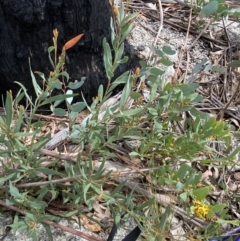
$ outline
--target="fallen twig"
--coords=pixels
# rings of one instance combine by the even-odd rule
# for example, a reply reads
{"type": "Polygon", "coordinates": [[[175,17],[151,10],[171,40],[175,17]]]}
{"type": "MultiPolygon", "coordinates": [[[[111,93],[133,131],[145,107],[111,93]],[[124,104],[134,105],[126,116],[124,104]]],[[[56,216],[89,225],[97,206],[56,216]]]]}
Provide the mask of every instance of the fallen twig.
{"type": "MultiPolygon", "coordinates": [[[[52,221],[47,220],[43,220],[42,222],[56,228],[58,228],[62,230],[66,231],[75,235],[81,237],[90,241],[105,241],[102,239],[100,239],[92,235],[87,234],[69,227],[64,226],[60,224],[56,223],[52,221]]],[[[18,208],[14,206],[11,206],[7,205],[5,201],[1,200],[0,201],[0,205],[7,208],[8,209],[12,210],[21,214],[25,216],[27,213],[18,208]]]]}

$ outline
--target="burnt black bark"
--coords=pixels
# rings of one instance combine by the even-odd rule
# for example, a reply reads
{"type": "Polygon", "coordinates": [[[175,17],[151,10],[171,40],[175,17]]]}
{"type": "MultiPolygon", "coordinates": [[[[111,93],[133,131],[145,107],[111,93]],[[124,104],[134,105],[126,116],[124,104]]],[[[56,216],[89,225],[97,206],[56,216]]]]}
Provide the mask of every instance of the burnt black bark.
{"type": "MultiPolygon", "coordinates": [[[[106,78],[103,63],[103,54],[102,41],[105,36],[109,41],[110,33],[110,19],[112,12],[109,4],[109,0],[0,0],[0,94],[5,94],[7,90],[11,89],[15,95],[19,88],[19,86],[13,82],[16,81],[21,82],[28,90],[30,95],[34,95],[30,75],[29,62],[28,58],[30,57],[32,70],[44,72],[47,77],[52,69],[48,57],[47,48],[52,45],[53,29],[57,28],[59,32],[58,42],[60,51],[67,41],[79,34],[84,33],[84,37],[71,49],[67,50],[66,67],[72,81],[76,79],[79,80],[83,77],[86,77],[84,85],[77,91],[82,91],[87,101],[91,103],[92,97],[96,96],[99,84],[106,84],[106,78]]],[[[130,56],[130,61],[118,69],[117,75],[129,68],[135,66],[137,59],[128,45],[127,51],[130,56]]]]}

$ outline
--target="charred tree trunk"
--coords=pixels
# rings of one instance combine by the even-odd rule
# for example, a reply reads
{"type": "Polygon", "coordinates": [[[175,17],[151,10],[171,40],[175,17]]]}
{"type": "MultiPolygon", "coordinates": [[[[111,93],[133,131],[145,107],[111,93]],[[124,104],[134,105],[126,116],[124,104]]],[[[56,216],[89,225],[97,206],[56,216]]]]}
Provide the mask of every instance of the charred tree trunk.
{"type": "MultiPolygon", "coordinates": [[[[32,70],[44,72],[47,77],[52,69],[48,57],[48,47],[52,45],[53,29],[58,29],[59,33],[58,42],[60,51],[64,43],[79,34],[84,33],[84,37],[71,49],[67,51],[66,64],[66,69],[70,76],[71,80],[79,79],[86,76],[85,83],[78,92],[82,91],[88,102],[96,95],[99,84],[106,84],[106,78],[103,63],[103,54],[102,41],[105,36],[109,41],[110,31],[110,18],[112,14],[111,8],[109,4],[109,0],[0,0],[0,83],[1,81],[0,93],[3,94],[10,89],[15,93],[20,87],[13,82],[16,81],[21,82],[29,91],[30,95],[34,95],[31,81],[29,64],[28,60],[30,56],[32,70]]],[[[132,65],[131,61],[127,64],[118,69],[118,74],[124,71],[128,67],[132,65]]]]}

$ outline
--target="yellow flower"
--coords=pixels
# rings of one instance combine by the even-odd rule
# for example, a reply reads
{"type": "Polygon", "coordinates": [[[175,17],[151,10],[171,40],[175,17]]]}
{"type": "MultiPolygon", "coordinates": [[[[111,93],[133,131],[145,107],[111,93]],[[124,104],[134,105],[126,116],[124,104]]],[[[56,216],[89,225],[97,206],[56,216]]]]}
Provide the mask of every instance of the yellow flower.
{"type": "Polygon", "coordinates": [[[193,201],[194,207],[194,212],[196,216],[202,219],[206,219],[210,209],[209,206],[210,205],[207,205],[200,201],[196,200],[193,201]]]}

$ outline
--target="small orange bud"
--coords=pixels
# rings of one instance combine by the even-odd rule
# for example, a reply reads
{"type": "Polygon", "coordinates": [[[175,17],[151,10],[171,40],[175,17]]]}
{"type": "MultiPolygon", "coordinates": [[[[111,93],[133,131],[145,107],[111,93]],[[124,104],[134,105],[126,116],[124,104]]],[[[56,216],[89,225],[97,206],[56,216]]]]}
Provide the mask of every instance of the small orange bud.
{"type": "Polygon", "coordinates": [[[139,76],[141,68],[140,70],[140,67],[137,67],[135,71],[135,75],[138,76],[139,76]]]}
{"type": "Polygon", "coordinates": [[[51,71],[50,72],[50,77],[53,77],[55,74],[55,72],[51,71]]]}
{"type": "Polygon", "coordinates": [[[146,86],[145,82],[141,82],[140,87],[139,89],[142,90],[146,88],[146,86]]]}
{"type": "Polygon", "coordinates": [[[65,44],[63,47],[63,50],[66,50],[72,47],[81,39],[84,34],[80,34],[78,35],[67,42],[65,44]]]}
{"type": "Polygon", "coordinates": [[[116,16],[118,15],[118,8],[116,4],[114,4],[113,7],[113,11],[116,16]]]}

